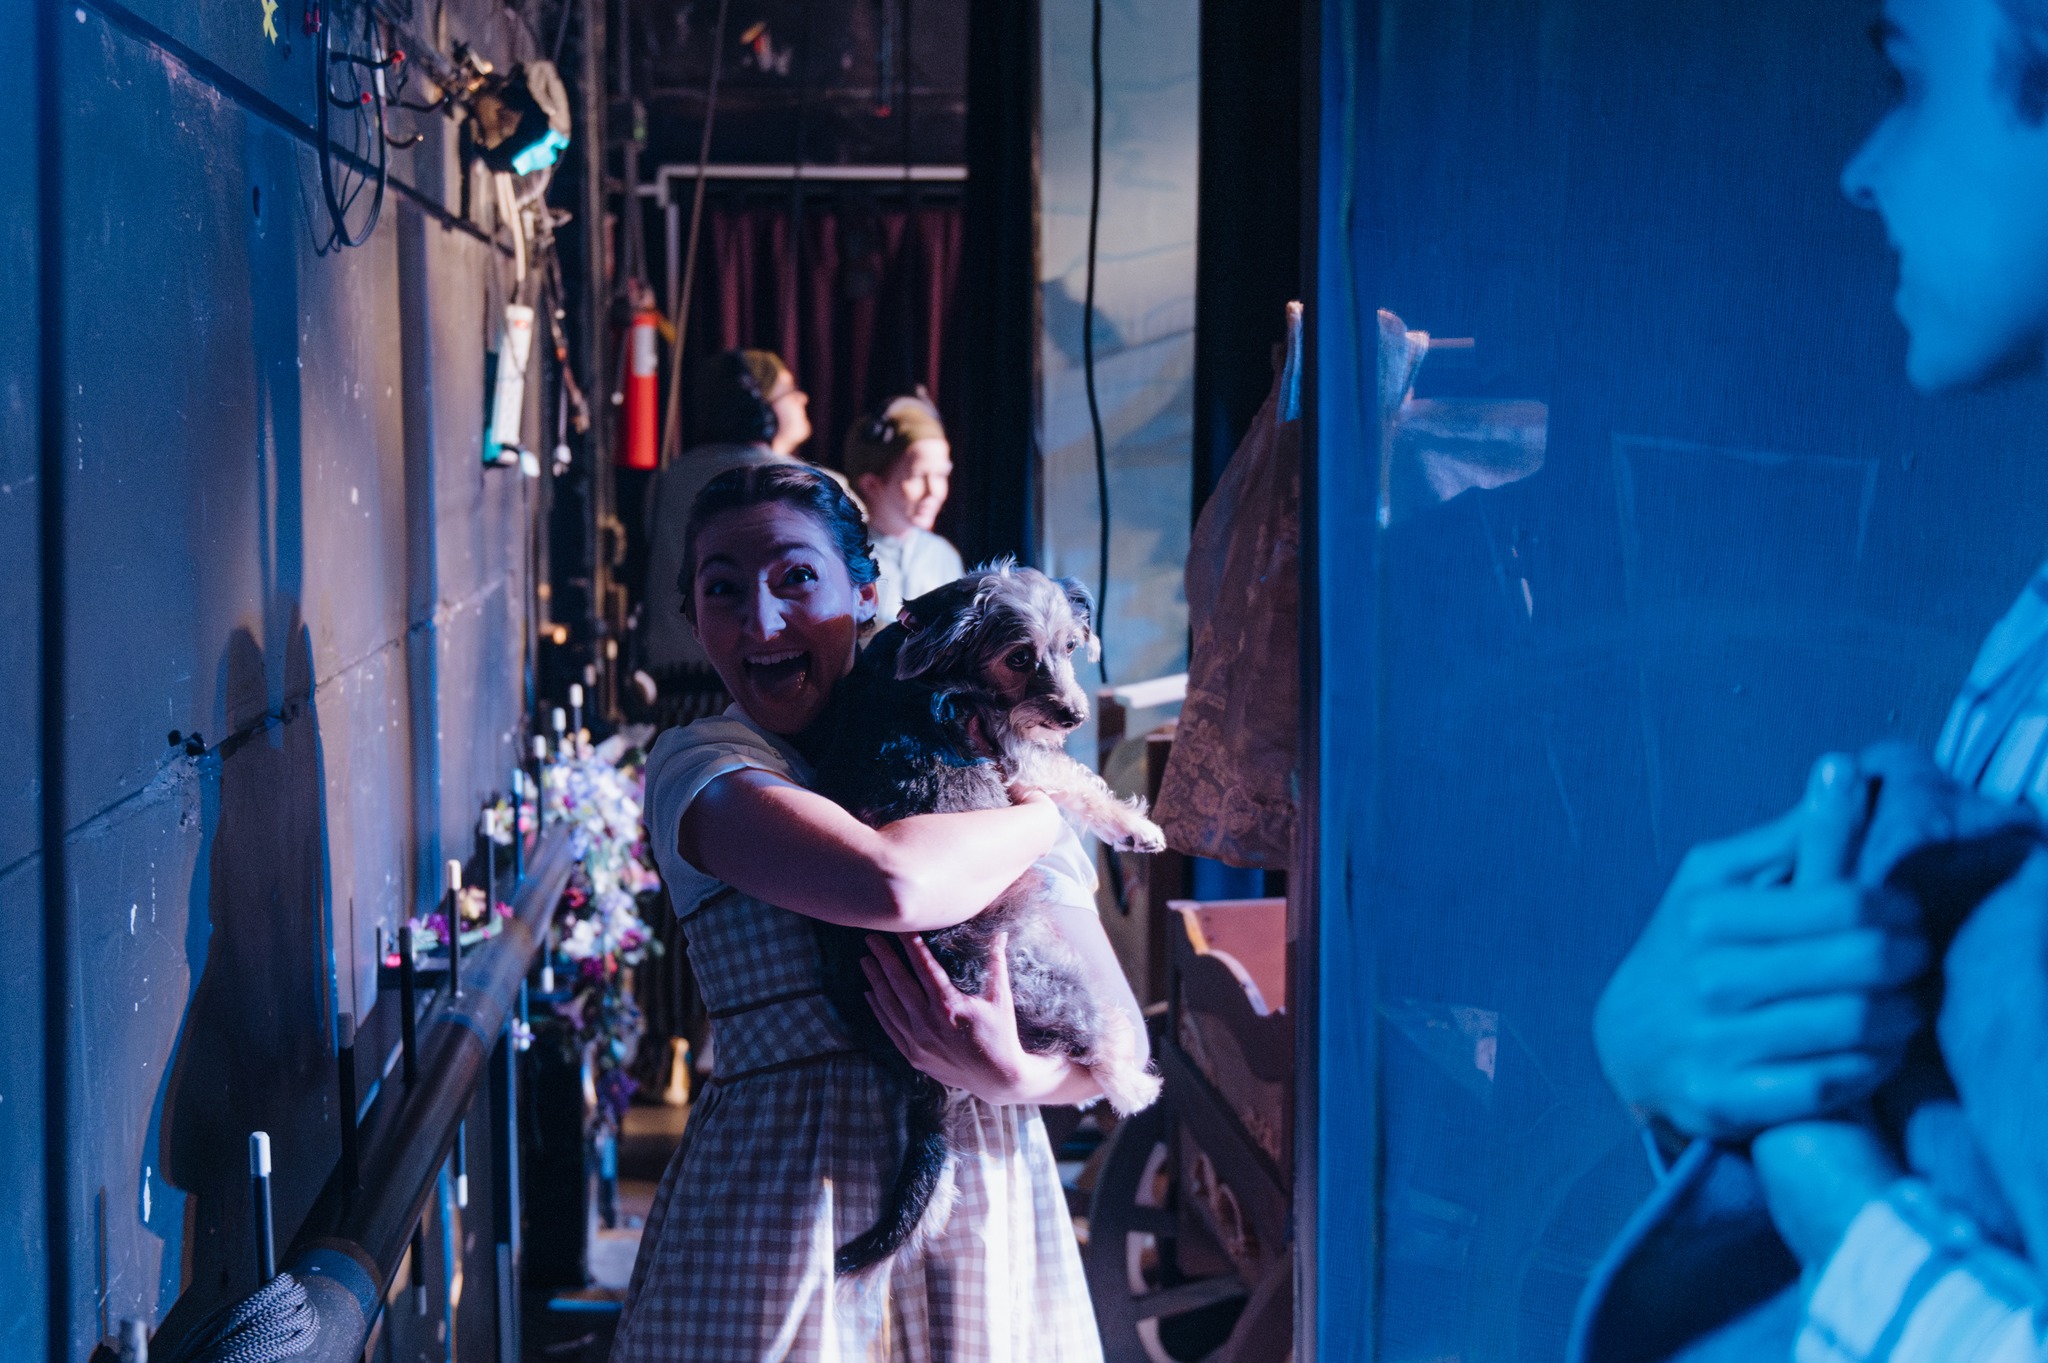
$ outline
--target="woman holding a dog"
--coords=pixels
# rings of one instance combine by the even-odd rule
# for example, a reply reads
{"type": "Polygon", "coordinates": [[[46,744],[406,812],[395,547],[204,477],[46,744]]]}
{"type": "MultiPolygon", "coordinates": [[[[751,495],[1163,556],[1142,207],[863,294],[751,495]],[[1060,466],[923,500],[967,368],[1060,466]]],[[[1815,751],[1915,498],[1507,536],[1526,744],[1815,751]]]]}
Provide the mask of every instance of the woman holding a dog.
{"type": "MultiPolygon", "coordinates": [[[[868,1363],[1100,1363],[1101,1354],[1064,1195],[1037,1106],[1092,1101],[1100,1090],[1085,1068],[1022,1050],[1000,954],[987,998],[960,994],[918,938],[907,937],[909,964],[885,947],[867,962],[876,1017],[913,1065],[964,1095],[952,1111],[956,1201],[920,1241],[865,1274],[835,1278],[834,1250],[874,1223],[905,1144],[903,1103],[879,1064],[859,1049],[825,999],[811,919],[904,935],[952,925],[974,916],[1034,864],[1092,887],[1093,867],[1046,794],[1021,788],[1011,808],[911,817],[875,830],[807,788],[803,739],[854,662],[859,631],[875,615],[875,569],[859,511],[831,480],[795,464],[768,464],[723,475],[707,488],[690,515],[681,584],[696,633],[736,703],[727,713],[662,735],[648,761],[649,833],[716,1026],[716,1065],[650,1213],[612,1356],[613,1363],[868,1363]]],[[[1136,1009],[1091,903],[1061,918],[1062,933],[1101,982],[1136,1009]]]]}

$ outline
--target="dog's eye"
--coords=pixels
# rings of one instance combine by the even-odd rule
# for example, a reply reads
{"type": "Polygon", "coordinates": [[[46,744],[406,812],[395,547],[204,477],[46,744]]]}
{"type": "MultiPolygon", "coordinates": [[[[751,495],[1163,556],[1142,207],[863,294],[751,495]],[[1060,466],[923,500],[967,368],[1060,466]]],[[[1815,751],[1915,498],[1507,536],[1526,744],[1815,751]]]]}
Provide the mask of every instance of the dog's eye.
{"type": "Polygon", "coordinates": [[[1079,641],[1071,638],[1065,645],[1065,652],[1070,655],[1077,651],[1079,641]]]}
{"type": "Polygon", "coordinates": [[[1015,671],[1024,672],[1031,671],[1035,665],[1035,657],[1030,650],[1021,648],[1012,652],[1005,660],[1006,665],[1015,671]]]}

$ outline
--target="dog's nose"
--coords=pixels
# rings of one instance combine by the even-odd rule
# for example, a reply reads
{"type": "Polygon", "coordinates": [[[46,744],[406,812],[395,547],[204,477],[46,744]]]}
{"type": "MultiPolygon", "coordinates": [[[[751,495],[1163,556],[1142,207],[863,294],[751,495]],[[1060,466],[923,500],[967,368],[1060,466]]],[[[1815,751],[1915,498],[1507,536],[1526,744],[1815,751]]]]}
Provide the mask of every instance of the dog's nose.
{"type": "Polygon", "coordinates": [[[1056,727],[1066,730],[1076,729],[1086,722],[1086,715],[1067,705],[1057,705],[1051,709],[1051,717],[1056,727]]]}

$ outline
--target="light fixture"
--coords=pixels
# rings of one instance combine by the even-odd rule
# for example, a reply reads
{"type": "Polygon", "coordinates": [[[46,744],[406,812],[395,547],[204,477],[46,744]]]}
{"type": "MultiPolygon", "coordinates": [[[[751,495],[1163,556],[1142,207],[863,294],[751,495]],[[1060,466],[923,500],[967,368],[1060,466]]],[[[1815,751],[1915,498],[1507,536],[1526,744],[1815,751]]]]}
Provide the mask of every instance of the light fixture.
{"type": "Polygon", "coordinates": [[[570,142],[570,108],[566,90],[554,65],[544,59],[516,65],[503,75],[484,73],[469,100],[471,139],[484,163],[496,171],[525,175],[552,166],[570,142]]]}

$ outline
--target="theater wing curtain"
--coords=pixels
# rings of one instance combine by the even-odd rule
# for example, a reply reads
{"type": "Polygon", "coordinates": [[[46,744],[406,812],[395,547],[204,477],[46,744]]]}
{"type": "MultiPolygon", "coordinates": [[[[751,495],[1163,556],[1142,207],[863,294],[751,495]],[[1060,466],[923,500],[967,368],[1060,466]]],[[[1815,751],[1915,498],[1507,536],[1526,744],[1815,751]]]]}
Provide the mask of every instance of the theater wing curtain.
{"type": "MultiPolygon", "coordinates": [[[[856,194],[807,195],[801,213],[793,213],[787,192],[741,196],[707,205],[706,253],[700,262],[705,286],[695,291],[689,335],[692,358],[734,346],[773,349],[791,364],[809,397],[814,436],[801,453],[817,462],[837,467],[847,426],[882,400],[925,385],[953,427],[956,313],[962,245],[963,213],[957,200],[907,206],[856,194]]],[[[956,461],[967,464],[972,452],[955,448],[956,461]]]]}

